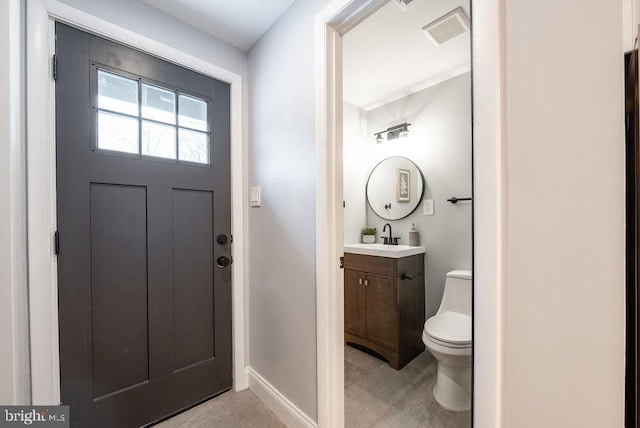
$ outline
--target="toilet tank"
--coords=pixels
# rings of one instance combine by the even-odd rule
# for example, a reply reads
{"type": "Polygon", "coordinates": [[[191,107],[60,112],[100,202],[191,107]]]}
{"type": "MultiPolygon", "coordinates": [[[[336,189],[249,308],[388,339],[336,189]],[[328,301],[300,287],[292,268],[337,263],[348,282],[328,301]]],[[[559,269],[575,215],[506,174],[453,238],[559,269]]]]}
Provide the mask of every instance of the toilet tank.
{"type": "Polygon", "coordinates": [[[469,270],[455,270],[448,273],[446,277],[444,292],[441,304],[438,313],[442,312],[451,311],[465,314],[471,316],[472,314],[472,272],[469,270]]]}

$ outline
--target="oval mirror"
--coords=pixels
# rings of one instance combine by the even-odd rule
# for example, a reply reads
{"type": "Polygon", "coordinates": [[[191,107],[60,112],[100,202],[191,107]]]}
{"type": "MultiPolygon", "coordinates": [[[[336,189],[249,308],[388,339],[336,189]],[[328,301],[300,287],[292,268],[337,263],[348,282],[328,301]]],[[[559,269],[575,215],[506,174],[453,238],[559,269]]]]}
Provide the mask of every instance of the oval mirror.
{"type": "Polygon", "coordinates": [[[374,167],[369,176],[366,188],[367,202],[375,214],[386,220],[398,220],[409,216],[419,205],[424,193],[424,178],[422,173],[415,163],[405,157],[390,157],[382,161],[374,167]]]}

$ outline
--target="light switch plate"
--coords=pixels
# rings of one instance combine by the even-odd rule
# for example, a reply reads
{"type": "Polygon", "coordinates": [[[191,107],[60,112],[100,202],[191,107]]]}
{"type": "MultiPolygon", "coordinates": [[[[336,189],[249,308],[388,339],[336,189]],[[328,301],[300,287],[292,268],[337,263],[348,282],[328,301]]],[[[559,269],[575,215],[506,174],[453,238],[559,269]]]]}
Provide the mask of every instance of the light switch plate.
{"type": "Polygon", "coordinates": [[[261,205],[261,188],[260,186],[250,187],[250,206],[253,207],[260,207],[261,205]]]}
{"type": "Polygon", "coordinates": [[[432,199],[425,199],[423,202],[423,215],[427,215],[432,216],[434,215],[434,200],[432,199]]]}

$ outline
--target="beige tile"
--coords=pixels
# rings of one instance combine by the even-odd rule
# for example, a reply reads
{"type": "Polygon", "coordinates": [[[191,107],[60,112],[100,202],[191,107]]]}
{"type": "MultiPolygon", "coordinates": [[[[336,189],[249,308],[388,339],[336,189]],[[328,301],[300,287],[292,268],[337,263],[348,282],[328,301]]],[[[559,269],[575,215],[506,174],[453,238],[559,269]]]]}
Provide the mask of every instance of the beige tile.
{"type": "Polygon", "coordinates": [[[369,369],[375,365],[371,360],[371,356],[356,350],[350,353],[349,358],[345,357],[345,418],[346,428],[374,427],[379,428],[471,428],[471,412],[456,413],[445,410],[434,400],[433,393],[437,370],[437,362],[428,351],[423,352],[400,371],[396,371],[384,363],[366,373],[361,367],[369,369]],[[352,361],[357,361],[360,365],[356,366],[352,361]]]}
{"type": "Polygon", "coordinates": [[[345,348],[344,352],[345,356],[348,354],[353,352],[357,350],[351,346],[345,344],[345,348]]]}
{"type": "Polygon", "coordinates": [[[426,350],[412,360],[408,365],[420,370],[426,369],[433,365],[437,365],[437,361],[428,350],[426,350]]]}
{"type": "Polygon", "coordinates": [[[346,360],[345,359],[344,365],[345,371],[344,382],[345,388],[357,382],[365,377],[366,373],[356,365],[346,360]]]}
{"type": "Polygon", "coordinates": [[[368,374],[372,372],[381,366],[389,364],[385,361],[372,356],[368,354],[352,348],[354,350],[345,355],[345,360],[353,364],[359,368],[364,372],[368,374]]]}
{"type": "Polygon", "coordinates": [[[286,426],[249,390],[238,392],[228,392],[156,425],[159,428],[203,428],[207,427],[233,428],[237,427],[260,428],[278,428],[286,426]]]}
{"type": "Polygon", "coordinates": [[[364,405],[357,399],[348,395],[345,395],[345,428],[367,428],[372,426],[381,415],[381,413],[371,409],[364,405]]]}
{"type": "Polygon", "coordinates": [[[357,399],[362,404],[372,410],[385,412],[390,408],[412,389],[413,385],[411,378],[406,372],[404,374],[387,366],[381,366],[369,375],[357,382],[346,387],[345,394],[357,399]]]}
{"type": "Polygon", "coordinates": [[[435,377],[429,377],[419,384],[411,391],[394,405],[377,423],[374,427],[421,427],[444,428],[471,428],[471,412],[464,412],[460,413],[447,411],[438,404],[433,396],[433,388],[435,384],[435,377]]]}

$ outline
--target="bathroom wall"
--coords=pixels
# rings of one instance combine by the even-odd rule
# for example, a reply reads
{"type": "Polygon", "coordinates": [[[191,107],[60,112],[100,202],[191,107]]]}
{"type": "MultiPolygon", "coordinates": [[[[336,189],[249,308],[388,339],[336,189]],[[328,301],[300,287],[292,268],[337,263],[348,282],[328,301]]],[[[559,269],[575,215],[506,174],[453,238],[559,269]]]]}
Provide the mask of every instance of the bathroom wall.
{"type": "MultiPolygon", "coordinates": [[[[455,269],[471,269],[472,262],[471,203],[462,201],[454,205],[445,200],[451,197],[470,197],[472,180],[471,171],[471,96],[470,73],[466,73],[439,84],[367,112],[366,153],[367,160],[366,175],[383,159],[393,156],[403,156],[412,160],[421,170],[425,178],[425,199],[434,199],[434,215],[423,215],[423,201],[412,215],[397,221],[382,220],[367,206],[366,211],[367,225],[378,229],[377,242],[382,242],[384,223],[391,223],[393,235],[401,237],[400,244],[408,244],[408,233],[413,223],[419,232],[420,244],[426,247],[425,267],[426,281],[426,317],[436,313],[442,297],[446,273],[455,269]],[[376,144],[373,133],[404,122],[411,123],[409,138],[397,139],[376,144]]],[[[345,222],[345,236],[354,237],[362,225],[345,222]]],[[[354,151],[354,141],[344,138],[345,154],[354,151]]],[[[345,130],[354,127],[354,115],[345,115],[345,130]]],[[[350,185],[345,178],[345,197],[348,207],[347,189],[350,185]]],[[[345,239],[346,243],[358,242],[359,237],[350,241],[345,239]]],[[[345,171],[353,169],[345,162],[345,171]]],[[[366,188],[362,186],[359,190],[363,196],[366,188]]]]}
{"type": "Polygon", "coordinates": [[[343,157],[343,197],[345,202],[344,213],[344,243],[356,243],[361,241],[361,228],[367,225],[367,204],[364,190],[366,185],[369,172],[369,165],[367,139],[367,112],[352,104],[344,101],[343,108],[343,140],[344,144],[343,157]]]}

